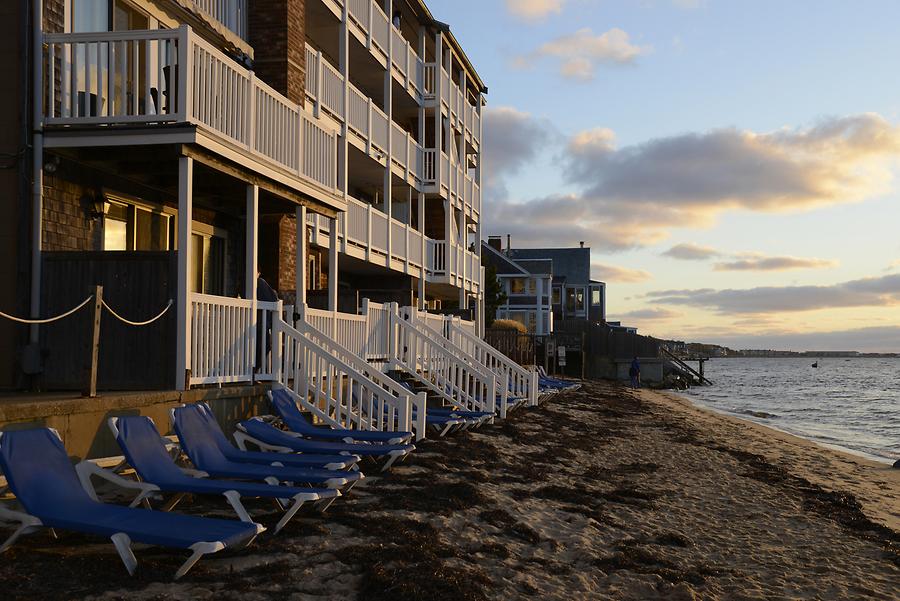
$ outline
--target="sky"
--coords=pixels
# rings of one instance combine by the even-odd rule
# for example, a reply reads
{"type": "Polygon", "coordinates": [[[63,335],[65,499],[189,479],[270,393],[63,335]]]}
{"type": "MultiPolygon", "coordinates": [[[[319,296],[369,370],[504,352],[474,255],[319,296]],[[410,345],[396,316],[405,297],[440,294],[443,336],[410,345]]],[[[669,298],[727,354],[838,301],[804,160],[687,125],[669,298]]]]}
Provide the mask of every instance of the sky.
{"type": "Polygon", "coordinates": [[[448,23],[489,89],[484,126],[484,236],[512,234],[513,246],[577,246],[582,239],[592,248],[592,276],[607,283],[607,315],[659,337],[724,344],[734,348],[900,351],[900,78],[896,75],[900,59],[900,1],[778,0],[428,0],[435,18],[448,23]]]}

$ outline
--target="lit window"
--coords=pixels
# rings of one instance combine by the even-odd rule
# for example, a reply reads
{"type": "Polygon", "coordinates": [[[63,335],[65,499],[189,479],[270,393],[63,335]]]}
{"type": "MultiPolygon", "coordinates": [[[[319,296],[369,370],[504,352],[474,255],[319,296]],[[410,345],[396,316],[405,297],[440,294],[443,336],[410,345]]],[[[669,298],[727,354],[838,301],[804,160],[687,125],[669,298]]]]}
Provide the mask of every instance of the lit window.
{"type": "Polygon", "coordinates": [[[512,278],[510,281],[510,295],[524,295],[526,290],[526,280],[523,278],[512,278]]]}
{"type": "Polygon", "coordinates": [[[591,293],[591,304],[594,306],[599,306],[601,303],[601,290],[598,288],[592,288],[591,293]]]}
{"type": "Polygon", "coordinates": [[[111,251],[162,251],[171,249],[170,242],[171,215],[159,211],[124,203],[109,201],[107,205],[103,228],[103,249],[111,251]]]}
{"type": "Polygon", "coordinates": [[[585,308],[585,291],[583,287],[573,288],[566,288],[566,312],[573,313],[583,312],[585,308]]]}

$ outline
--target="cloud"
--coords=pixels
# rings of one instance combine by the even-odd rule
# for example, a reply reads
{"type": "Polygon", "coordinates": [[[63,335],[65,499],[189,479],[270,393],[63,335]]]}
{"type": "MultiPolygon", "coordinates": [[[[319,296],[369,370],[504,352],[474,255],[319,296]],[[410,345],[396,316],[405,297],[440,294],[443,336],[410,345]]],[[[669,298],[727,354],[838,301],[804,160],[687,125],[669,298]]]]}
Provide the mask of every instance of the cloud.
{"type": "Polygon", "coordinates": [[[646,309],[640,309],[616,314],[616,318],[623,320],[633,319],[634,320],[664,320],[682,317],[683,313],[664,308],[648,308],[646,309]]]}
{"type": "Polygon", "coordinates": [[[544,19],[551,14],[556,14],[560,13],[566,0],[505,0],[507,10],[513,15],[518,18],[530,21],[539,21],[544,19]]]}
{"type": "Polygon", "coordinates": [[[591,277],[606,282],[629,283],[637,283],[646,281],[652,279],[652,275],[648,272],[642,270],[598,263],[595,262],[591,264],[591,277]]]}
{"type": "Polygon", "coordinates": [[[704,246],[692,243],[682,243],[674,246],[661,254],[668,257],[681,260],[701,261],[720,256],[720,253],[715,249],[708,246],[704,246]]]}
{"type": "Polygon", "coordinates": [[[704,4],[706,0],[672,0],[672,2],[676,7],[687,10],[697,9],[704,4]]]}
{"type": "Polygon", "coordinates": [[[809,286],[759,287],[747,289],[730,289],[716,290],[707,288],[692,290],[661,290],[648,293],[647,297],[660,304],[687,306],[713,310],[723,314],[758,314],[784,312],[798,312],[834,308],[891,306],[900,304],[900,273],[877,277],[871,277],[822,286],[809,286]]]}
{"type": "Polygon", "coordinates": [[[560,36],[543,44],[531,53],[518,57],[513,64],[520,67],[526,66],[544,58],[557,58],[560,75],[566,78],[583,81],[593,80],[598,65],[626,65],[633,64],[639,56],[652,52],[652,47],[632,44],[628,33],[618,28],[614,28],[597,35],[589,28],[582,28],[573,33],[560,36]]]}
{"type": "Polygon", "coordinates": [[[895,259],[897,260],[892,261],[884,271],[889,272],[887,271],[892,271],[898,268],[900,268],[900,259],[895,259]]]}
{"type": "Polygon", "coordinates": [[[838,261],[813,258],[802,258],[787,256],[775,256],[751,255],[736,260],[716,263],[714,267],[715,271],[782,271],[798,269],[820,269],[837,267],[838,261]]]}
{"type": "Polygon", "coordinates": [[[486,108],[484,115],[484,176],[485,196],[491,200],[507,198],[508,193],[505,186],[504,179],[517,173],[530,161],[534,160],[542,149],[557,135],[549,123],[535,118],[529,114],[507,106],[486,108]]]}
{"type": "Polygon", "coordinates": [[[492,184],[524,168],[556,140],[552,126],[514,109],[493,109],[500,111],[494,123],[501,124],[491,133],[491,111],[486,119],[486,163],[485,220],[521,237],[535,238],[534,244],[570,245],[583,239],[596,249],[615,251],[644,247],[664,241],[673,228],[709,228],[727,211],[742,211],[774,213],[808,211],[821,207],[865,200],[890,190],[893,167],[900,152],[900,128],[874,113],[820,120],[815,126],[763,133],[734,129],[723,129],[656,138],[640,144],[617,147],[615,133],[605,127],[588,130],[573,136],[560,152],[559,162],[570,193],[527,199],[510,199],[504,187],[489,189],[492,184]]]}

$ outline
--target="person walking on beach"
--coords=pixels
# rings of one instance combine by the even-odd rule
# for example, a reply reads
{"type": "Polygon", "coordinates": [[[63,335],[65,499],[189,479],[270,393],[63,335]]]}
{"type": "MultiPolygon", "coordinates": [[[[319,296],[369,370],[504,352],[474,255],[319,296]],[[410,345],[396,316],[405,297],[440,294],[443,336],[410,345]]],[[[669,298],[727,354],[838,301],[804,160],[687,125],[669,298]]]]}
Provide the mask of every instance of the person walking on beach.
{"type": "Polygon", "coordinates": [[[633,389],[637,389],[640,388],[640,366],[638,358],[634,357],[629,370],[630,384],[633,389]]]}

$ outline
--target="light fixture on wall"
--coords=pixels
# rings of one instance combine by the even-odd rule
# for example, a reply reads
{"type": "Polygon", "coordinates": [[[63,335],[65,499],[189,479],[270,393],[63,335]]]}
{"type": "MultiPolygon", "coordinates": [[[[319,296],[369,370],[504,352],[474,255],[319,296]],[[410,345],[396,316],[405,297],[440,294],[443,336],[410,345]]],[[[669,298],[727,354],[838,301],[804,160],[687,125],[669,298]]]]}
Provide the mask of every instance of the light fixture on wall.
{"type": "Polygon", "coordinates": [[[45,173],[52,174],[57,171],[60,164],[60,160],[59,157],[55,155],[46,160],[43,166],[45,173]]]}
{"type": "Polygon", "coordinates": [[[86,217],[92,221],[99,221],[107,211],[109,204],[106,200],[105,196],[102,192],[94,190],[95,191],[87,191],[82,195],[81,200],[82,207],[85,212],[86,217]]]}

